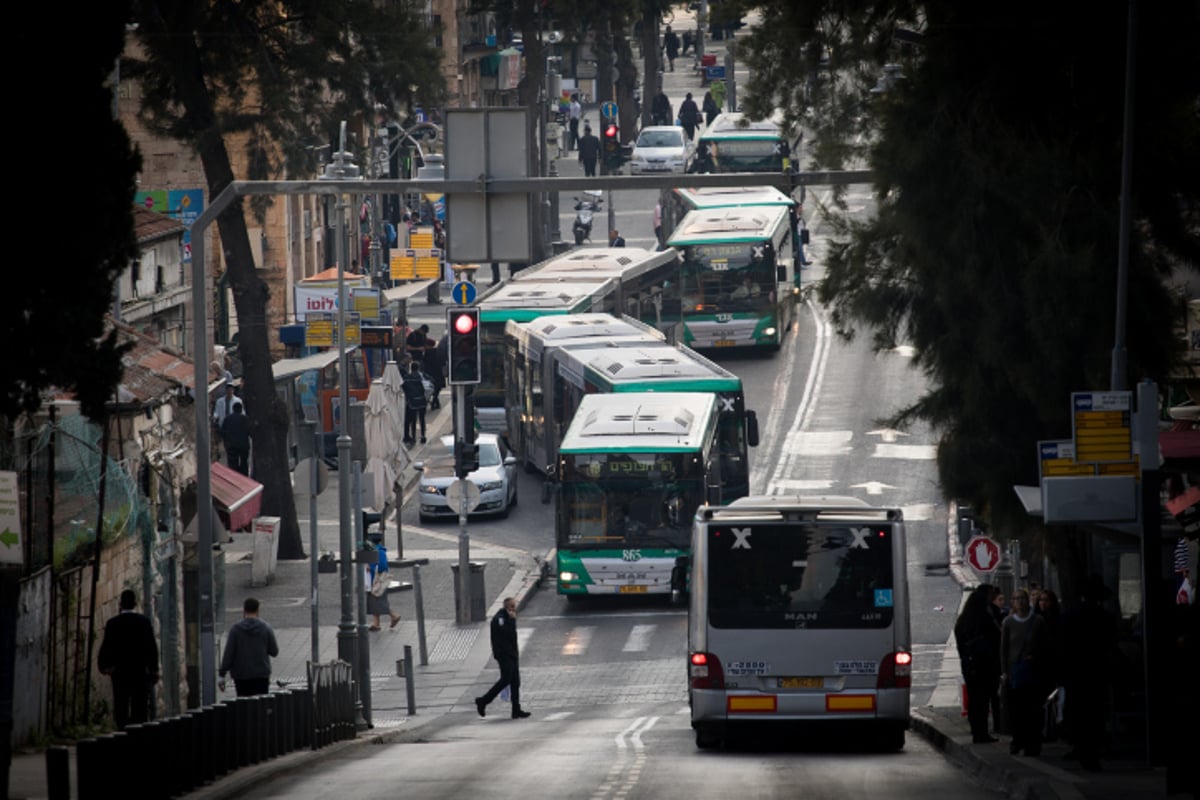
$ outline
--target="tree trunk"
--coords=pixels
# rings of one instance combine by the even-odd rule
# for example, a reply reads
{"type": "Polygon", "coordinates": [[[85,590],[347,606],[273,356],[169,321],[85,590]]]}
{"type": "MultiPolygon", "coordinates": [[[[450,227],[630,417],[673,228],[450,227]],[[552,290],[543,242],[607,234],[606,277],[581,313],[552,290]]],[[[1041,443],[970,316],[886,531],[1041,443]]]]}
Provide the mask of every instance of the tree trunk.
{"type": "Polygon", "coordinates": [[[622,30],[614,34],[613,41],[618,76],[615,87],[619,114],[619,121],[622,143],[628,143],[637,137],[638,110],[633,96],[637,82],[637,70],[633,58],[631,44],[622,30]]]}
{"type": "Polygon", "coordinates": [[[641,48],[643,59],[643,68],[641,120],[643,128],[652,125],[651,107],[653,99],[659,90],[659,49],[658,26],[660,14],[653,4],[646,2],[643,7],[641,48]]]}

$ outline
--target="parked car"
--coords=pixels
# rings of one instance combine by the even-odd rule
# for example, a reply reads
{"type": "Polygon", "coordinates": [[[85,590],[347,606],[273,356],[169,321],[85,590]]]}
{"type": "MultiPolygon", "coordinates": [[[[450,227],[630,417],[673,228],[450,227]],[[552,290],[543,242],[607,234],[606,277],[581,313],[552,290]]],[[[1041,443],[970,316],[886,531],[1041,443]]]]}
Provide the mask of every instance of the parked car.
{"type": "Polygon", "coordinates": [[[663,172],[684,174],[693,153],[693,144],[687,140],[682,127],[667,125],[643,127],[635,143],[629,162],[630,174],[641,174],[663,172]]]}
{"type": "MultiPolygon", "coordinates": [[[[518,501],[516,474],[517,459],[508,451],[500,437],[492,433],[478,433],[475,438],[479,448],[479,468],[468,474],[467,479],[479,489],[480,501],[468,515],[496,515],[506,518],[511,507],[516,506],[518,501]]],[[[455,437],[448,435],[441,438],[443,450],[413,464],[414,468],[421,473],[417,493],[419,504],[418,511],[421,522],[439,518],[458,518],[459,508],[448,503],[445,493],[449,486],[456,481],[453,449],[455,437]]]]}

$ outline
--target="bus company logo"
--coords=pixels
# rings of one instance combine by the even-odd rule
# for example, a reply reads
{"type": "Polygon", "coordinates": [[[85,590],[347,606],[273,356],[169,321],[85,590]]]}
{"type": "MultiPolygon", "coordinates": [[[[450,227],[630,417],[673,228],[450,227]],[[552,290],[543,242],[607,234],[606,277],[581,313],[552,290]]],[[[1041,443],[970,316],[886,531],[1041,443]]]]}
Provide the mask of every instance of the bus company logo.
{"type": "Polygon", "coordinates": [[[751,549],[751,545],[749,538],[752,531],[748,528],[732,528],[731,531],[735,538],[735,540],[730,549],[751,549]]]}
{"type": "Polygon", "coordinates": [[[640,549],[626,549],[622,551],[622,560],[628,562],[635,562],[641,560],[642,556],[640,549]]]}
{"type": "Polygon", "coordinates": [[[715,315],[716,321],[720,323],[726,323],[732,321],[733,317],[732,313],[719,313],[715,315]]]}
{"type": "Polygon", "coordinates": [[[602,474],[603,466],[598,462],[592,462],[587,465],[587,472],[589,477],[596,478],[602,474]]]}

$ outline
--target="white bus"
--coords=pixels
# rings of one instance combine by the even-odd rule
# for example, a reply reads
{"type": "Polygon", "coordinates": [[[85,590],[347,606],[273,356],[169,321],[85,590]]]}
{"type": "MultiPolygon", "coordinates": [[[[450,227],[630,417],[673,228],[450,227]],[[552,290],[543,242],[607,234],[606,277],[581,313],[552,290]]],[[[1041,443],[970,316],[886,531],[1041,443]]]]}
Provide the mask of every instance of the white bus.
{"type": "Polygon", "coordinates": [[[904,524],[899,509],[871,507],[856,498],[751,496],[722,507],[701,506],[693,522],[691,562],[681,561],[675,588],[690,588],[688,665],[691,720],[698,748],[714,747],[733,736],[738,728],[784,723],[865,727],[882,749],[902,749],[909,720],[912,661],[904,524]]]}

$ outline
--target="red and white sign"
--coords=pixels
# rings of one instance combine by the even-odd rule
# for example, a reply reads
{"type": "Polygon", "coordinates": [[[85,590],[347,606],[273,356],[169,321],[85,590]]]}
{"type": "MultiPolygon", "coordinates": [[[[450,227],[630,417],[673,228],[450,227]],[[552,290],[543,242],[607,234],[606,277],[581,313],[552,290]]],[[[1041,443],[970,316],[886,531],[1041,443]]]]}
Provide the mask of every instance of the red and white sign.
{"type": "Polygon", "coordinates": [[[1001,558],[1000,545],[993,539],[986,536],[973,536],[967,544],[966,549],[966,557],[969,564],[978,572],[987,573],[994,571],[999,565],[1001,558]]]}

